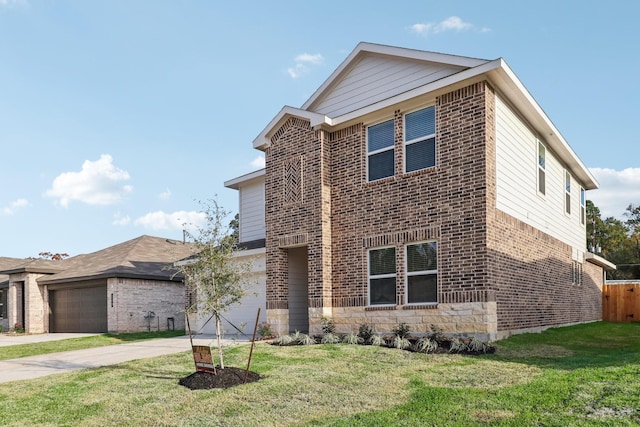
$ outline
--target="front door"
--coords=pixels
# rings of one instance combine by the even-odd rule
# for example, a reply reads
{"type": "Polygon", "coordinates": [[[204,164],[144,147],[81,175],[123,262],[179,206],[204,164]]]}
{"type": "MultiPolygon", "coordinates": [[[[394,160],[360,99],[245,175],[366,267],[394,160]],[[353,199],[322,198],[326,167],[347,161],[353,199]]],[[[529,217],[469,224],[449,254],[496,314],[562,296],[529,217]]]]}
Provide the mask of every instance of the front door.
{"type": "Polygon", "coordinates": [[[308,298],[308,250],[306,246],[305,247],[293,248],[288,249],[288,287],[289,299],[288,303],[289,311],[289,331],[292,332],[298,331],[308,333],[309,329],[308,298]]]}

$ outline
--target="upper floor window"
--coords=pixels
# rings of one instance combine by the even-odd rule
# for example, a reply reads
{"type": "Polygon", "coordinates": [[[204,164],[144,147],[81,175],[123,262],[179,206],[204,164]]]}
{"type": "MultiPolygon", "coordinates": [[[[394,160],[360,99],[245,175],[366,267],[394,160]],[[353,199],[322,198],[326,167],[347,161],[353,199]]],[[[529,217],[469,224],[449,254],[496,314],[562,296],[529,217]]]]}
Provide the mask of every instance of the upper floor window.
{"type": "Polygon", "coordinates": [[[406,246],[406,269],[407,301],[409,304],[416,303],[437,303],[437,242],[426,242],[406,246]]]}
{"type": "Polygon", "coordinates": [[[373,181],[393,176],[395,173],[394,138],[394,119],[367,127],[367,173],[368,181],[373,181]]]}
{"type": "Polygon", "coordinates": [[[411,172],[435,166],[436,161],[435,150],[435,136],[436,132],[435,119],[435,108],[434,106],[412,112],[405,115],[405,142],[405,172],[411,172]]]}
{"type": "Polygon", "coordinates": [[[586,221],[586,207],[585,190],[581,186],[580,191],[580,219],[581,225],[585,225],[586,221]]]}
{"type": "Polygon", "coordinates": [[[538,192],[543,195],[547,194],[546,193],[546,150],[544,146],[541,142],[538,142],[538,192]]]}
{"type": "Polygon", "coordinates": [[[369,305],[391,305],[396,304],[396,252],[394,247],[387,247],[385,248],[378,248],[369,250],[368,258],[369,305]]]}
{"type": "Polygon", "coordinates": [[[571,213],[571,176],[569,172],[570,171],[565,170],[565,213],[568,215],[572,214],[571,213]]]}

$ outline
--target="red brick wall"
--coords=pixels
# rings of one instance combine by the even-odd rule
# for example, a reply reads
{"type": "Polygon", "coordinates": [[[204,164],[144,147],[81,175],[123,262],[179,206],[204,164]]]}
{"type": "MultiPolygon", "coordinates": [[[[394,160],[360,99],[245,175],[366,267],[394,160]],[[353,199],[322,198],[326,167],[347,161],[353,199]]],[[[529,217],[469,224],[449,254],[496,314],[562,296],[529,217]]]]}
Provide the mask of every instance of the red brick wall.
{"type": "Polygon", "coordinates": [[[552,238],[496,210],[495,145],[495,98],[493,90],[487,82],[480,82],[436,98],[436,168],[403,174],[403,116],[407,111],[400,107],[388,117],[395,120],[396,176],[373,182],[366,182],[366,126],[361,122],[333,132],[311,129],[307,121],[291,117],[274,136],[266,154],[266,211],[267,309],[287,309],[287,245],[306,244],[309,250],[309,303],[311,307],[359,307],[367,305],[367,248],[392,245],[397,247],[397,309],[401,309],[406,300],[403,272],[405,244],[432,239],[438,241],[438,272],[439,302],[446,303],[497,301],[499,330],[523,329],[600,319],[600,298],[595,296],[600,272],[596,266],[584,263],[584,285],[570,286],[571,248],[552,238]]]}

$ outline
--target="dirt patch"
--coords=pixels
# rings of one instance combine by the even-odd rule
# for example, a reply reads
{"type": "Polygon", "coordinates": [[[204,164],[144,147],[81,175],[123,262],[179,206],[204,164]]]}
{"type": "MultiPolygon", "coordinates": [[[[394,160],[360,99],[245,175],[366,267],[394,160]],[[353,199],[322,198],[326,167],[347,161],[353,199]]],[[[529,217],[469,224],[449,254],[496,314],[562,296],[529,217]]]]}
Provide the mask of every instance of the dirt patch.
{"type": "MultiPolygon", "coordinates": [[[[192,390],[214,389],[215,388],[225,389],[245,383],[246,370],[232,367],[227,367],[223,369],[218,368],[216,375],[206,372],[196,372],[179,380],[179,384],[192,390]]],[[[260,380],[260,375],[254,372],[249,371],[246,382],[248,383],[260,380]]]]}

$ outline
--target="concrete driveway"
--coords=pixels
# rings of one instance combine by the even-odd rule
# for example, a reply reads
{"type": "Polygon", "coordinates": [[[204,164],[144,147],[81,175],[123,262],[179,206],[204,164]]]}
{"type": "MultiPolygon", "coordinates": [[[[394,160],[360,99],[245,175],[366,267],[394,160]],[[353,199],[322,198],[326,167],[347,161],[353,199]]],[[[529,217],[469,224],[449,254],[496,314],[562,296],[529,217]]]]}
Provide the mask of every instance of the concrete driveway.
{"type": "MultiPolygon", "coordinates": [[[[190,350],[190,342],[188,336],[155,339],[88,349],[78,350],[0,361],[0,383],[38,378],[49,375],[83,369],[94,368],[121,363],[133,360],[173,354],[190,350]]],[[[199,335],[194,338],[194,345],[211,345],[216,337],[199,335]]],[[[232,344],[248,341],[240,339],[224,339],[223,345],[234,345],[232,344]]],[[[14,344],[25,343],[30,339],[38,339],[36,335],[30,336],[26,335],[23,342],[14,342],[14,344]]],[[[58,334],[41,334],[45,335],[53,335],[50,340],[55,339],[58,334]]],[[[3,336],[0,341],[4,340],[3,336]]]]}

